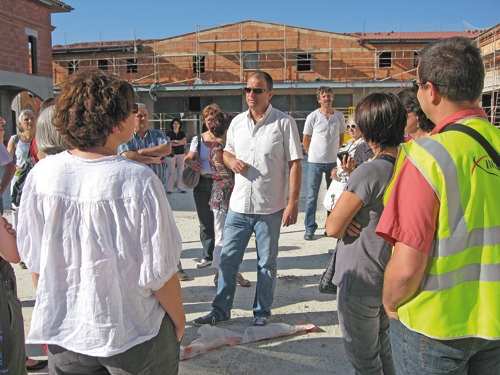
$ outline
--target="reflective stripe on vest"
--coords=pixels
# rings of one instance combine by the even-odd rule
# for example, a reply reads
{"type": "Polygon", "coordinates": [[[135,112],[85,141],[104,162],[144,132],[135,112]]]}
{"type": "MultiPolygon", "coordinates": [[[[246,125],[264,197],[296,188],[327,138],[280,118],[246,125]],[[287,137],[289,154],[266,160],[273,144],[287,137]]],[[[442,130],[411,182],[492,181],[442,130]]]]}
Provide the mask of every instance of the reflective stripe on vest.
{"type": "MultiPolygon", "coordinates": [[[[404,158],[408,158],[429,183],[440,201],[439,220],[436,234],[431,249],[425,274],[418,292],[398,310],[402,322],[410,328],[428,336],[442,339],[473,336],[494,339],[500,338],[500,223],[498,186],[500,188],[500,172],[493,167],[489,170],[480,166],[475,170],[480,160],[484,163],[486,152],[470,136],[457,132],[447,132],[415,141],[403,146],[395,174],[399,172],[404,158]],[[481,204],[490,206],[482,209],[481,204]],[[470,147],[460,148],[465,144],[470,147]]],[[[474,128],[488,138],[495,149],[500,151],[500,137],[497,130],[484,120],[468,118],[461,122],[474,128]]]]}

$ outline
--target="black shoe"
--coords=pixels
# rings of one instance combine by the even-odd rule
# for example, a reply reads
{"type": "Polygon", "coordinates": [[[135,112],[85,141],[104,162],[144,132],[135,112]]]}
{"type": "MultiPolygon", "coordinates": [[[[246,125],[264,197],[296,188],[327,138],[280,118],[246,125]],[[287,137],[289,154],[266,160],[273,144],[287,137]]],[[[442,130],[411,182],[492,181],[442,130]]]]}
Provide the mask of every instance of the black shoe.
{"type": "Polygon", "coordinates": [[[308,231],[307,231],[304,236],[303,238],[308,241],[313,239],[314,235],[314,232],[308,231]]]}
{"type": "Polygon", "coordinates": [[[193,320],[193,323],[196,325],[204,325],[209,324],[214,325],[218,322],[222,321],[226,321],[230,319],[226,319],[222,320],[217,318],[213,313],[214,312],[210,312],[210,313],[202,317],[193,320]]]}
{"type": "Polygon", "coordinates": [[[30,371],[35,371],[43,369],[48,366],[48,360],[39,360],[37,364],[35,365],[30,366],[26,366],[27,370],[30,371]]]}

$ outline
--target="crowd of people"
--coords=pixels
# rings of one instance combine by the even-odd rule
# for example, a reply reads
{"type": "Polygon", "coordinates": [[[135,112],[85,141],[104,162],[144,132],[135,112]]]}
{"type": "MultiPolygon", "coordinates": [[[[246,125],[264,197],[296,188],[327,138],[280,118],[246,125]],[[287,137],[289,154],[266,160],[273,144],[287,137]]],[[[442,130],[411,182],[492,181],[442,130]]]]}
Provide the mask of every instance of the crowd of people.
{"type": "Polygon", "coordinates": [[[500,374],[500,213],[496,197],[500,166],[500,131],[490,124],[479,102],[485,75],[480,52],[469,38],[453,37],[431,43],[420,52],[415,85],[398,93],[371,93],[362,99],[346,123],[343,114],[333,108],[333,89],[322,85],[317,92],[318,108],[307,117],[301,143],[296,120],[272,106],[273,78],[262,70],[251,74],[244,89],[248,110],[234,117],[212,103],[202,111],[206,130],[193,137],[186,155],[187,138],[179,118],[172,120],[170,133],[149,128],[147,107],[137,102],[134,90],[125,80],[97,69],[80,70],[65,80],[56,99],[45,103],[36,121],[33,112],[20,112],[21,133],[11,138],[7,149],[0,144],[0,162],[5,169],[0,188],[2,194],[15,172],[22,188],[16,233],[8,222],[0,226],[0,359],[0,373],[24,374],[26,370],[23,323],[12,265],[22,259],[31,273],[37,296],[27,342],[47,345],[50,374],[178,374],[179,350],[186,323],[180,281],[189,279],[180,262],[182,243],[167,197],[176,187],[181,194],[187,192],[182,178],[185,167],[199,179],[193,190],[203,250],[197,268],[214,267],[216,292],[210,313],[192,320],[197,326],[230,320],[236,286],[251,287],[251,283],[238,271],[251,236],[256,235],[257,277],[253,307],[253,327],[269,325],[277,274],[280,228],[296,224],[302,178],[302,145],[307,153],[307,190],[304,241],[313,240],[318,227],[316,217],[318,192],[324,173],[328,192],[326,235],[339,239],[332,255],[332,282],[337,288],[338,317],[346,355],[356,374],[500,374]],[[31,154],[35,166],[27,173],[20,173],[31,154]],[[351,139],[344,146],[344,135],[348,131],[351,139]]]}

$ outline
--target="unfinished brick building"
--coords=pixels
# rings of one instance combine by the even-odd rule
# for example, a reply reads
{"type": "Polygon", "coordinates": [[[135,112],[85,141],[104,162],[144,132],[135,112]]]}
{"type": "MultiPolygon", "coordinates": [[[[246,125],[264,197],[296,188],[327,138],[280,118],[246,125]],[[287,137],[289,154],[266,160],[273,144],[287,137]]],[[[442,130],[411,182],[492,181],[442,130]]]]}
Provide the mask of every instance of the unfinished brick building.
{"type": "Polygon", "coordinates": [[[70,12],[73,8],[58,0],[1,0],[0,5],[0,57],[0,114],[7,122],[4,128],[6,130],[5,139],[15,131],[15,114],[12,107],[14,98],[20,93],[24,92],[24,100],[19,100],[20,109],[35,109],[35,98],[44,99],[53,94],[52,67],[52,50],[51,33],[54,28],[51,24],[51,13],[70,12]]]}
{"type": "Polygon", "coordinates": [[[485,66],[486,74],[482,99],[482,105],[490,117],[490,121],[498,127],[500,124],[500,24],[498,24],[481,33],[477,38],[477,43],[481,50],[485,66]]]}
{"type": "Polygon", "coordinates": [[[163,39],[92,43],[82,43],[53,47],[53,73],[56,86],[69,74],[82,67],[93,66],[116,73],[133,83],[141,100],[155,116],[150,116],[156,127],[164,128],[172,117],[182,116],[193,124],[192,132],[197,130],[200,109],[215,101],[224,111],[241,112],[247,108],[241,89],[252,72],[262,70],[269,72],[275,81],[275,95],[271,101],[273,105],[297,118],[300,129],[306,115],[317,107],[315,92],[318,86],[327,85],[335,89],[335,106],[348,114],[362,97],[372,91],[388,90],[395,92],[408,85],[416,75],[416,59],[419,50],[434,40],[454,35],[465,35],[471,38],[478,36],[479,32],[446,32],[341,34],[272,23],[245,21],[237,23],[204,29],[198,26],[196,32],[163,39]]]}

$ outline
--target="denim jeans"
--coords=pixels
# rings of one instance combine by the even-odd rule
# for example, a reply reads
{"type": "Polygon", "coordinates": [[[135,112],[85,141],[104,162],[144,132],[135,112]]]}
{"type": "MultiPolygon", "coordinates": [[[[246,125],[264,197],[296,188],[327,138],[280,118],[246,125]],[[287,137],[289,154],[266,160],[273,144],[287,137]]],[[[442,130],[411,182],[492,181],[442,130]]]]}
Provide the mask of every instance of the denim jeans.
{"type": "Polygon", "coordinates": [[[201,176],[198,185],[193,190],[193,195],[200,224],[200,238],[203,248],[203,259],[212,260],[215,242],[214,221],[214,217],[209,205],[212,189],[213,179],[201,176]]]}
{"type": "Polygon", "coordinates": [[[393,355],[398,375],[403,374],[447,374],[487,375],[500,374],[500,340],[495,341],[478,338],[463,338],[451,340],[436,340],[409,329],[399,321],[390,320],[391,329],[390,333],[393,355]]]}
{"type": "Polygon", "coordinates": [[[219,273],[217,294],[212,304],[213,312],[217,318],[225,320],[230,318],[233,303],[239,268],[252,233],[255,233],[257,254],[257,282],[253,308],[254,317],[269,317],[271,313],[271,306],[273,301],[277,270],[278,244],[283,210],[270,214],[241,214],[229,209],[226,221],[223,238],[224,244],[221,255],[221,261],[219,267],[219,273]]]}
{"type": "Polygon", "coordinates": [[[315,232],[318,226],[315,220],[316,214],[318,194],[323,174],[324,172],[327,189],[330,185],[331,181],[331,170],[336,167],[337,163],[336,162],[330,163],[317,163],[307,162],[307,183],[306,207],[305,226],[306,232],[315,232]]]}
{"type": "Polygon", "coordinates": [[[338,313],[340,326],[345,350],[348,360],[355,370],[356,374],[368,375],[374,374],[395,375],[396,371],[392,357],[389,330],[390,325],[388,317],[382,304],[382,296],[354,296],[344,292],[340,288],[337,295],[338,313]]]}

